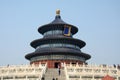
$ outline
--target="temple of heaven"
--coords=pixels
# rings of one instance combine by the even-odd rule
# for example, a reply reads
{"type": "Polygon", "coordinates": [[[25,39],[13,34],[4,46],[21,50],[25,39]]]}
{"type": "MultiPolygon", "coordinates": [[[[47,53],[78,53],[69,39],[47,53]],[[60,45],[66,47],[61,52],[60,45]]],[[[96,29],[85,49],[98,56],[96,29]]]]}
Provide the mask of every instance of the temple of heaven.
{"type": "Polygon", "coordinates": [[[47,63],[47,67],[50,68],[58,68],[56,67],[61,66],[61,63],[68,63],[77,64],[75,63],[82,64],[87,62],[85,61],[91,58],[91,56],[90,55],[85,53],[81,51],[81,47],[82,48],[87,44],[83,41],[75,38],[73,38],[73,35],[77,33],[78,32],[78,28],[75,26],[67,23],[62,20],[60,14],[60,10],[58,10],[57,9],[55,18],[51,23],[43,25],[38,28],[38,32],[43,35],[43,38],[37,39],[31,42],[30,44],[34,49],[35,47],[35,51],[26,55],[25,58],[29,60],[30,60],[30,64],[34,64],[47,63]]]}

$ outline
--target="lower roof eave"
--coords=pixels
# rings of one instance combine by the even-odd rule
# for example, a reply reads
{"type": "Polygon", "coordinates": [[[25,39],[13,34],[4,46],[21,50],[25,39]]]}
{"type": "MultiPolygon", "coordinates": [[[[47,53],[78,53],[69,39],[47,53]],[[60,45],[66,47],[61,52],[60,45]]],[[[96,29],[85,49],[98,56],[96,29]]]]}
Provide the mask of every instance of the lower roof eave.
{"type": "Polygon", "coordinates": [[[57,55],[55,54],[64,55],[71,55],[84,57],[86,61],[87,60],[91,58],[92,57],[88,54],[80,52],[82,53],[75,53],[71,52],[73,53],[69,52],[51,52],[39,53],[34,52],[32,53],[28,54],[24,57],[29,60],[33,57],[45,55],[57,55]]]}

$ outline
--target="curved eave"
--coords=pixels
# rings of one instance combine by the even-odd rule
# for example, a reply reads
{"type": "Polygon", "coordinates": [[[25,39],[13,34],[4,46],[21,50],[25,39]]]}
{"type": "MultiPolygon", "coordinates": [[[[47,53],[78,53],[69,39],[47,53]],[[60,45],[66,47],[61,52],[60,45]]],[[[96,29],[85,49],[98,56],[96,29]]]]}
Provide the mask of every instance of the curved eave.
{"type": "Polygon", "coordinates": [[[64,26],[67,25],[65,26],[70,26],[71,28],[71,32],[73,35],[78,32],[78,28],[77,27],[70,24],[60,23],[55,23],[53,24],[52,22],[51,24],[47,24],[42,26],[38,28],[38,32],[42,34],[43,34],[48,31],[52,30],[56,30],[56,29],[60,30],[64,30],[64,26]]]}
{"type": "Polygon", "coordinates": [[[77,50],[66,48],[44,48],[40,50],[41,51],[31,53],[26,55],[25,58],[29,60],[33,57],[45,55],[49,55],[53,54],[54,55],[58,54],[63,55],[74,55],[84,57],[86,61],[87,60],[91,58],[91,56],[90,55],[77,50]]]}
{"type": "Polygon", "coordinates": [[[80,47],[81,48],[85,46],[86,44],[84,41],[77,39],[69,37],[52,37],[50,38],[43,38],[32,41],[30,45],[34,48],[38,47],[39,45],[51,43],[65,43],[74,44],[80,47]]]}
{"type": "Polygon", "coordinates": [[[44,34],[46,31],[53,30],[57,29],[64,30],[64,26],[67,25],[65,26],[70,26],[72,30],[71,29],[72,34],[74,34],[78,32],[78,28],[77,27],[70,24],[68,24],[62,20],[60,15],[56,15],[54,20],[50,23],[42,26],[38,28],[38,32],[42,34],[44,34]]]}

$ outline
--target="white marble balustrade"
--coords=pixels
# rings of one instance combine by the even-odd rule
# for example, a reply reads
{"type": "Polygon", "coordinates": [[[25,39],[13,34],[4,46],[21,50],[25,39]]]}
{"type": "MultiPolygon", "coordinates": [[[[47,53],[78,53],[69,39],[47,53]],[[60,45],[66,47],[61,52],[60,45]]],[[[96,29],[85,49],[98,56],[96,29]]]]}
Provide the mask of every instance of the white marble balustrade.
{"type": "Polygon", "coordinates": [[[35,80],[33,79],[38,80],[40,80],[42,78],[43,74],[45,74],[46,69],[47,65],[48,64],[42,64],[36,65],[32,64],[34,65],[15,65],[1,66],[0,69],[0,80],[35,80]]]}
{"type": "Polygon", "coordinates": [[[115,80],[120,80],[120,68],[116,67],[118,66],[108,65],[89,65],[91,64],[87,65],[83,64],[84,65],[74,64],[65,64],[64,62],[64,67],[67,79],[68,80],[101,80],[104,76],[109,75],[115,78],[115,80]]]}

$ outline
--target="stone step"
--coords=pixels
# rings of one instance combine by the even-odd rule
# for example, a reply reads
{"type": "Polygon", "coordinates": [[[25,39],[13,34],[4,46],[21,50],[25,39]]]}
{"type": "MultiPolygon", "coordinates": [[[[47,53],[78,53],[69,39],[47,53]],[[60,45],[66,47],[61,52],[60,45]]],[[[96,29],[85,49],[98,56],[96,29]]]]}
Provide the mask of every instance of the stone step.
{"type": "Polygon", "coordinates": [[[65,77],[59,77],[61,78],[57,77],[50,77],[52,78],[45,78],[45,80],[53,80],[53,79],[54,78],[54,80],[61,80],[65,80],[65,77]]]}
{"type": "Polygon", "coordinates": [[[61,73],[60,76],[58,70],[59,69],[54,68],[51,68],[47,69],[47,70],[44,76],[44,80],[53,80],[53,78],[56,80],[65,80],[66,78],[65,74],[63,69],[60,69],[61,73]]]}

